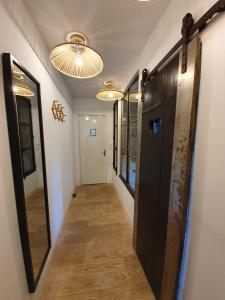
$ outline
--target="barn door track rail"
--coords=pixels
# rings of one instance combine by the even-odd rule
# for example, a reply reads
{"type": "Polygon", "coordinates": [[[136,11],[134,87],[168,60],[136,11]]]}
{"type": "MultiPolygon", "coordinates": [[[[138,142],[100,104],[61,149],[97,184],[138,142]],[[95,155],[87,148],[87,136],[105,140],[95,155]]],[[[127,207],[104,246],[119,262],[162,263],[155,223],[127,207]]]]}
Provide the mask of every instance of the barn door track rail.
{"type": "Polygon", "coordinates": [[[218,0],[195,24],[193,17],[191,13],[186,14],[183,20],[183,24],[181,32],[182,33],[182,37],[170,51],[166,55],[160,62],[152,71],[148,73],[147,69],[143,69],[142,87],[144,86],[144,82],[150,80],[152,76],[156,75],[165,63],[169,60],[171,56],[181,48],[182,48],[182,73],[186,73],[187,67],[187,48],[188,44],[198,33],[203,31],[213,19],[221,13],[225,11],[225,0],[218,0]]]}

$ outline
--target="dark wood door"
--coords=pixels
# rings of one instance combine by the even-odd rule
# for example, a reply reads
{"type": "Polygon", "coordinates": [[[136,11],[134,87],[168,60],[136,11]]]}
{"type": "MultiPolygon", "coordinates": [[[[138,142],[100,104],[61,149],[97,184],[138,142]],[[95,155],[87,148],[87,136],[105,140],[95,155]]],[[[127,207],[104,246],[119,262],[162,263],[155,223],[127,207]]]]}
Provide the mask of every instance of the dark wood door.
{"type": "Polygon", "coordinates": [[[176,110],[177,89],[178,79],[179,56],[176,56],[171,62],[148,83],[144,90],[144,100],[142,122],[142,133],[141,154],[140,167],[139,190],[139,202],[137,232],[137,252],[151,286],[157,299],[160,299],[163,276],[168,218],[170,185],[171,170],[173,146],[174,129],[176,110]]]}

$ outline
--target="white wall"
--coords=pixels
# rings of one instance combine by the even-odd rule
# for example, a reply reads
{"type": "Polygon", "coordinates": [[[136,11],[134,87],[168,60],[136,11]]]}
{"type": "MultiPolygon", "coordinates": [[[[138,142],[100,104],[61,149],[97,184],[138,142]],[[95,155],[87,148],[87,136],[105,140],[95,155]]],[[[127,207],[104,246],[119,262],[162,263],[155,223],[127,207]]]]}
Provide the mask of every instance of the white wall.
{"type": "MultiPolygon", "coordinates": [[[[192,207],[190,215],[190,242],[189,254],[186,258],[186,264],[187,270],[184,291],[180,291],[180,299],[187,300],[225,300],[225,261],[224,257],[225,249],[225,229],[224,222],[225,200],[225,186],[224,182],[225,174],[225,123],[224,119],[225,105],[224,75],[225,71],[225,61],[224,57],[225,49],[224,37],[225,33],[225,15],[223,14],[204,31],[201,35],[203,46],[201,83],[198,114],[196,142],[195,149],[192,182],[192,192],[191,199],[192,207]]],[[[215,3],[215,0],[172,0],[168,8],[150,37],[140,56],[128,72],[130,80],[137,70],[141,72],[143,68],[153,69],[154,67],[181,37],[181,29],[182,19],[187,12],[191,12],[196,20],[215,3]]],[[[127,213],[131,215],[133,208],[128,192],[123,191],[120,195],[124,197],[122,202],[126,202],[127,213]]],[[[116,179],[115,184],[122,189],[122,183],[116,179]]]]}
{"type": "Polygon", "coordinates": [[[106,139],[107,161],[107,181],[108,183],[112,182],[113,165],[113,102],[105,102],[97,100],[93,98],[94,99],[74,99],[74,140],[75,146],[74,144],[75,156],[75,164],[76,168],[75,171],[76,185],[81,185],[80,176],[80,155],[79,134],[79,114],[96,115],[105,115],[106,119],[106,139]]]}
{"type": "Polygon", "coordinates": [[[39,173],[37,169],[36,171],[29,175],[24,179],[24,189],[25,197],[28,198],[34,191],[36,189],[41,186],[39,183],[39,173]]]}
{"type": "MultiPolygon", "coordinates": [[[[74,186],[74,171],[73,148],[74,144],[73,137],[73,116],[69,93],[64,89],[63,94],[68,96],[64,97],[52,79],[53,74],[53,70],[49,71],[51,75],[47,72],[47,68],[43,66],[30,44],[28,43],[29,33],[31,33],[38,49],[45,49],[39,37],[36,33],[35,28],[30,17],[20,1],[0,1],[0,26],[1,30],[0,41],[0,53],[9,52],[37,78],[41,85],[45,145],[46,155],[48,187],[52,240],[54,244],[58,236],[64,217],[64,215],[70,201],[74,186]],[[54,120],[51,111],[52,100],[59,100],[65,107],[65,111],[67,116],[66,123],[60,123],[54,120]],[[15,11],[10,11],[9,3],[14,3],[18,7],[16,13],[17,22],[14,21],[15,11]],[[20,21],[20,29],[16,25],[20,21]],[[25,30],[20,30],[23,24],[25,30]]],[[[32,296],[28,293],[19,234],[13,183],[11,162],[6,118],[4,92],[3,87],[2,64],[0,59],[0,154],[0,232],[1,239],[0,246],[0,299],[7,300],[27,300],[35,298],[39,292],[32,296]]],[[[59,85],[64,86],[63,80],[59,85]]],[[[59,77],[56,81],[60,81],[59,77]]]]}

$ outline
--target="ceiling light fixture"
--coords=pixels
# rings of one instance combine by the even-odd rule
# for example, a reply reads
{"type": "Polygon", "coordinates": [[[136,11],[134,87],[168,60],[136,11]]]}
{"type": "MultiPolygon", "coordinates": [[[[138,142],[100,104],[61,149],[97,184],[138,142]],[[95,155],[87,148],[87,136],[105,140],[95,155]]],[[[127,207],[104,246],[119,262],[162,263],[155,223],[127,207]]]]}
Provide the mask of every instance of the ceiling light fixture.
{"type": "Polygon", "coordinates": [[[105,87],[98,92],[96,96],[97,99],[100,100],[109,101],[118,100],[124,97],[124,93],[114,86],[113,82],[111,81],[108,81],[104,82],[105,87]]]}
{"type": "Polygon", "coordinates": [[[93,49],[88,45],[88,41],[85,35],[77,32],[72,32],[67,34],[66,39],[67,42],[62,44],[57,45],[51,52],[50,56],[50,60],[53,65],[57,70],[66,75],[71,77],[83,79],[91,78],[96,76],[102,72],[104,65],[103,61],[100,55],[93,49]]]}

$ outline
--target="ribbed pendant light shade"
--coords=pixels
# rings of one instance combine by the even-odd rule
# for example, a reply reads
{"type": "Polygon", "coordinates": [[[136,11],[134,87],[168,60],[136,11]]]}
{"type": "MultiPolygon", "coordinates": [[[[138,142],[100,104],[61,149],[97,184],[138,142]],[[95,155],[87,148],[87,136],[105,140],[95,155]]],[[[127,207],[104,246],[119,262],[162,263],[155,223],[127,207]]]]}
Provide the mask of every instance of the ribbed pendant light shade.
{"type": "Polygon", "coordinates": [[[107,81],[105,82],[104,83],[105,87],[98,92],[96,96],[96,97],[98,100],[109,101],[118,100],[124,97],[124,93],[115,87],[112,81],[107,81]]]}
{"type": "Polygon", "coordinates": [[[101,56],[93,49],[87,45],[87,41],[86,37],[79,33],[71,33],[67,35],[67,43],[61,44],[55,47],[52,51],[50,55],[50,59],[54,67],[62,73],[66,75],[71,77],[85,79],[94,77],[101,73],[104,65],[101,56]]]}

